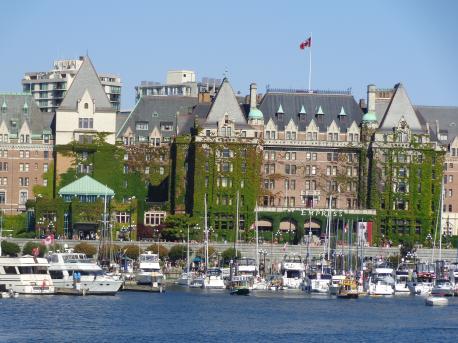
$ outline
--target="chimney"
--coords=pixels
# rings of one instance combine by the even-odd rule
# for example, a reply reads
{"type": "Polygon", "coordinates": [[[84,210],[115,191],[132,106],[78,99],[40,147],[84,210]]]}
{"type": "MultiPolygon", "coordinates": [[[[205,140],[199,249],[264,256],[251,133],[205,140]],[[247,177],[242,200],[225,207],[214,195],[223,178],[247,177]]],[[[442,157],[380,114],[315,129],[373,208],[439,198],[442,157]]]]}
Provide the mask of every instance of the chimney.
{"type": "Polygon", "coordinates": [[[361,109],[361,110],[365,111],[367,108],[366,99],[361,98],[359,101],[359,105],[361,109]]]}
{"type": "Polygon", "coordinates": [[[441,140],[439,139],[440,135],[439,120],[436,119],[436,131],[437,129],[436,134],[438,140],[441,140]]]}
{"type": "Polygon", "coordinates": [[[369,84],[367,90],[367,112],[374,112],[375,114],[375,109],[376,91],[376,86],[372,84],[369,84]]]}
{"type": "Polygon", "coordinates": [[[426,133],[429,134],[430,134],[430,127],[429,122],[426,122],[426,133]]]}
{"type": "Polygon", "coordinates": [[[256,83],[251,83],[250,86],[250,108],[256,108],[257,104],[257,87],[256,83]]]}

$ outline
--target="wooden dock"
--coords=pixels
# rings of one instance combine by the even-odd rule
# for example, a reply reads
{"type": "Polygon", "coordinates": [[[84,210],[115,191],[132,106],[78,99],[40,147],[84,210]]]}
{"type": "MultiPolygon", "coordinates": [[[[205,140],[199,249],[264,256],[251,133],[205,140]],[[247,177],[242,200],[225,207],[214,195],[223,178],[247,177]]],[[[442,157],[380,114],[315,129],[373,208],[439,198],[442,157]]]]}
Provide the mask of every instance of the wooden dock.
{"type": "Polygon", "coordinates": [[[139,285],[135,282],[131,281],[126,281],[123,285],[122,290],[121,288],[122,291],[139,292],[149,292],[160,293],[165,292],[165,286],[163,285],[158,286],[146,285],[139,285]]]}

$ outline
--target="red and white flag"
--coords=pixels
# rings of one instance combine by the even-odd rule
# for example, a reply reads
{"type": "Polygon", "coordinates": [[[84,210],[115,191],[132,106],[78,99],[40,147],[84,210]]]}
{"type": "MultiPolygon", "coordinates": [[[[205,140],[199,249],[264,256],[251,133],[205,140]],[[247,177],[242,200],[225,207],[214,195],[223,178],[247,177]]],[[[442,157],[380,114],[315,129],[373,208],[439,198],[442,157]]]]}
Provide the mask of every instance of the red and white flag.
{"type": "Polygon", "coordinates": [[[54,242],[54,234],[52,234],[48,235],[46,238],[45,237],[42,241],[43,244],[47,246],[50,245],[52,245],[54,242]]]}
{"type": "Polygon", "coordinates": [[[312,42],[312,38],[310,37],[308,38],[304,41],[300,43],[300,49],[304,50],[305,48],[310,47],[311,47],[312,42]]]}
{"type": "Polygon", "coordinates": [[[288,243],[286,242],[283,248],[283,251],[286,251],[288,243]]]}

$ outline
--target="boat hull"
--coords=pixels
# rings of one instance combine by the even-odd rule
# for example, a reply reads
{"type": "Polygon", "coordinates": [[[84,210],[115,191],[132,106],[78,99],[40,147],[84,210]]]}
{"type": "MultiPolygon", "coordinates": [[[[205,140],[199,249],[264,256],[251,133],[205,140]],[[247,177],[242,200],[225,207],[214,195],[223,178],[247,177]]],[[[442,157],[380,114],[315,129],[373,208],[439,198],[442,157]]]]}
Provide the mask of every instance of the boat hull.
{"type": "Polygon", "coordinates": [[[250,291],[248,288],[235,288],[237,289],[232,289],[230,292],[231,295],[241,295],[245,296],[249,295],[250,291]]]}

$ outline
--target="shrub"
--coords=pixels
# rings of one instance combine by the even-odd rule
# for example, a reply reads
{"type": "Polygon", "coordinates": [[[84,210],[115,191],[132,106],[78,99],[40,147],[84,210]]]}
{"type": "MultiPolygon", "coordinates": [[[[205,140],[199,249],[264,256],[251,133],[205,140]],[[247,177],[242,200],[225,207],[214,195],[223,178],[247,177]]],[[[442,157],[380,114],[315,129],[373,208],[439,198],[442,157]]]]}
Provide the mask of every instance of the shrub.
{"type": "Polygon", "coordinates": [[[170,250],[168,254],[169,259],[174,262],[177,262],[175,261],[186,259],[187,251],[187,246],[185,245],[174,245],[170,250]]]}
{"type": "Polygon", "coordinates": [[[82,242],[75,245],[74,250],[74,252],[80,253],[84,253],[85,254],[89,257],[93,257],[97,252],[97,247],[94,245],[87,242],[82,242]]]}
{"type": "Polygon", "coordinates": [[[43,257],[47,251],[47,247],[44,245],[40,243],[36,242],[28,242],[23,246],[22,253],[24,255],[32,255],[33,257],[33,253],[32,250],[37,247],[39,248],[39,257],[43,257]]]}
{"type": "Polygon", "coordinates": [[[150,251],[154,253],[159,253],[159,256],[162,258],[168,256],[169,252],[169,250],[165,247],[163,245],[153,244],[146,248],[146,251],[150,251]]]}
{"type": "MultiPolygon", "coordinates": [[[[205,247],[200,247],[196,252],[196,256],[203,257],[205,256],[205,247]]],[[[208,248],[208,252],[210,258],[212,256],[218,251],[213,246],[209,246],[208,248]]]]}
{"type": "Polygon", "coordinates": [[[20,248],[18,244],[4,240],[1,243],[2,256],[8,256],[15,257],[19,254],[20,250],[20,248]]]}

